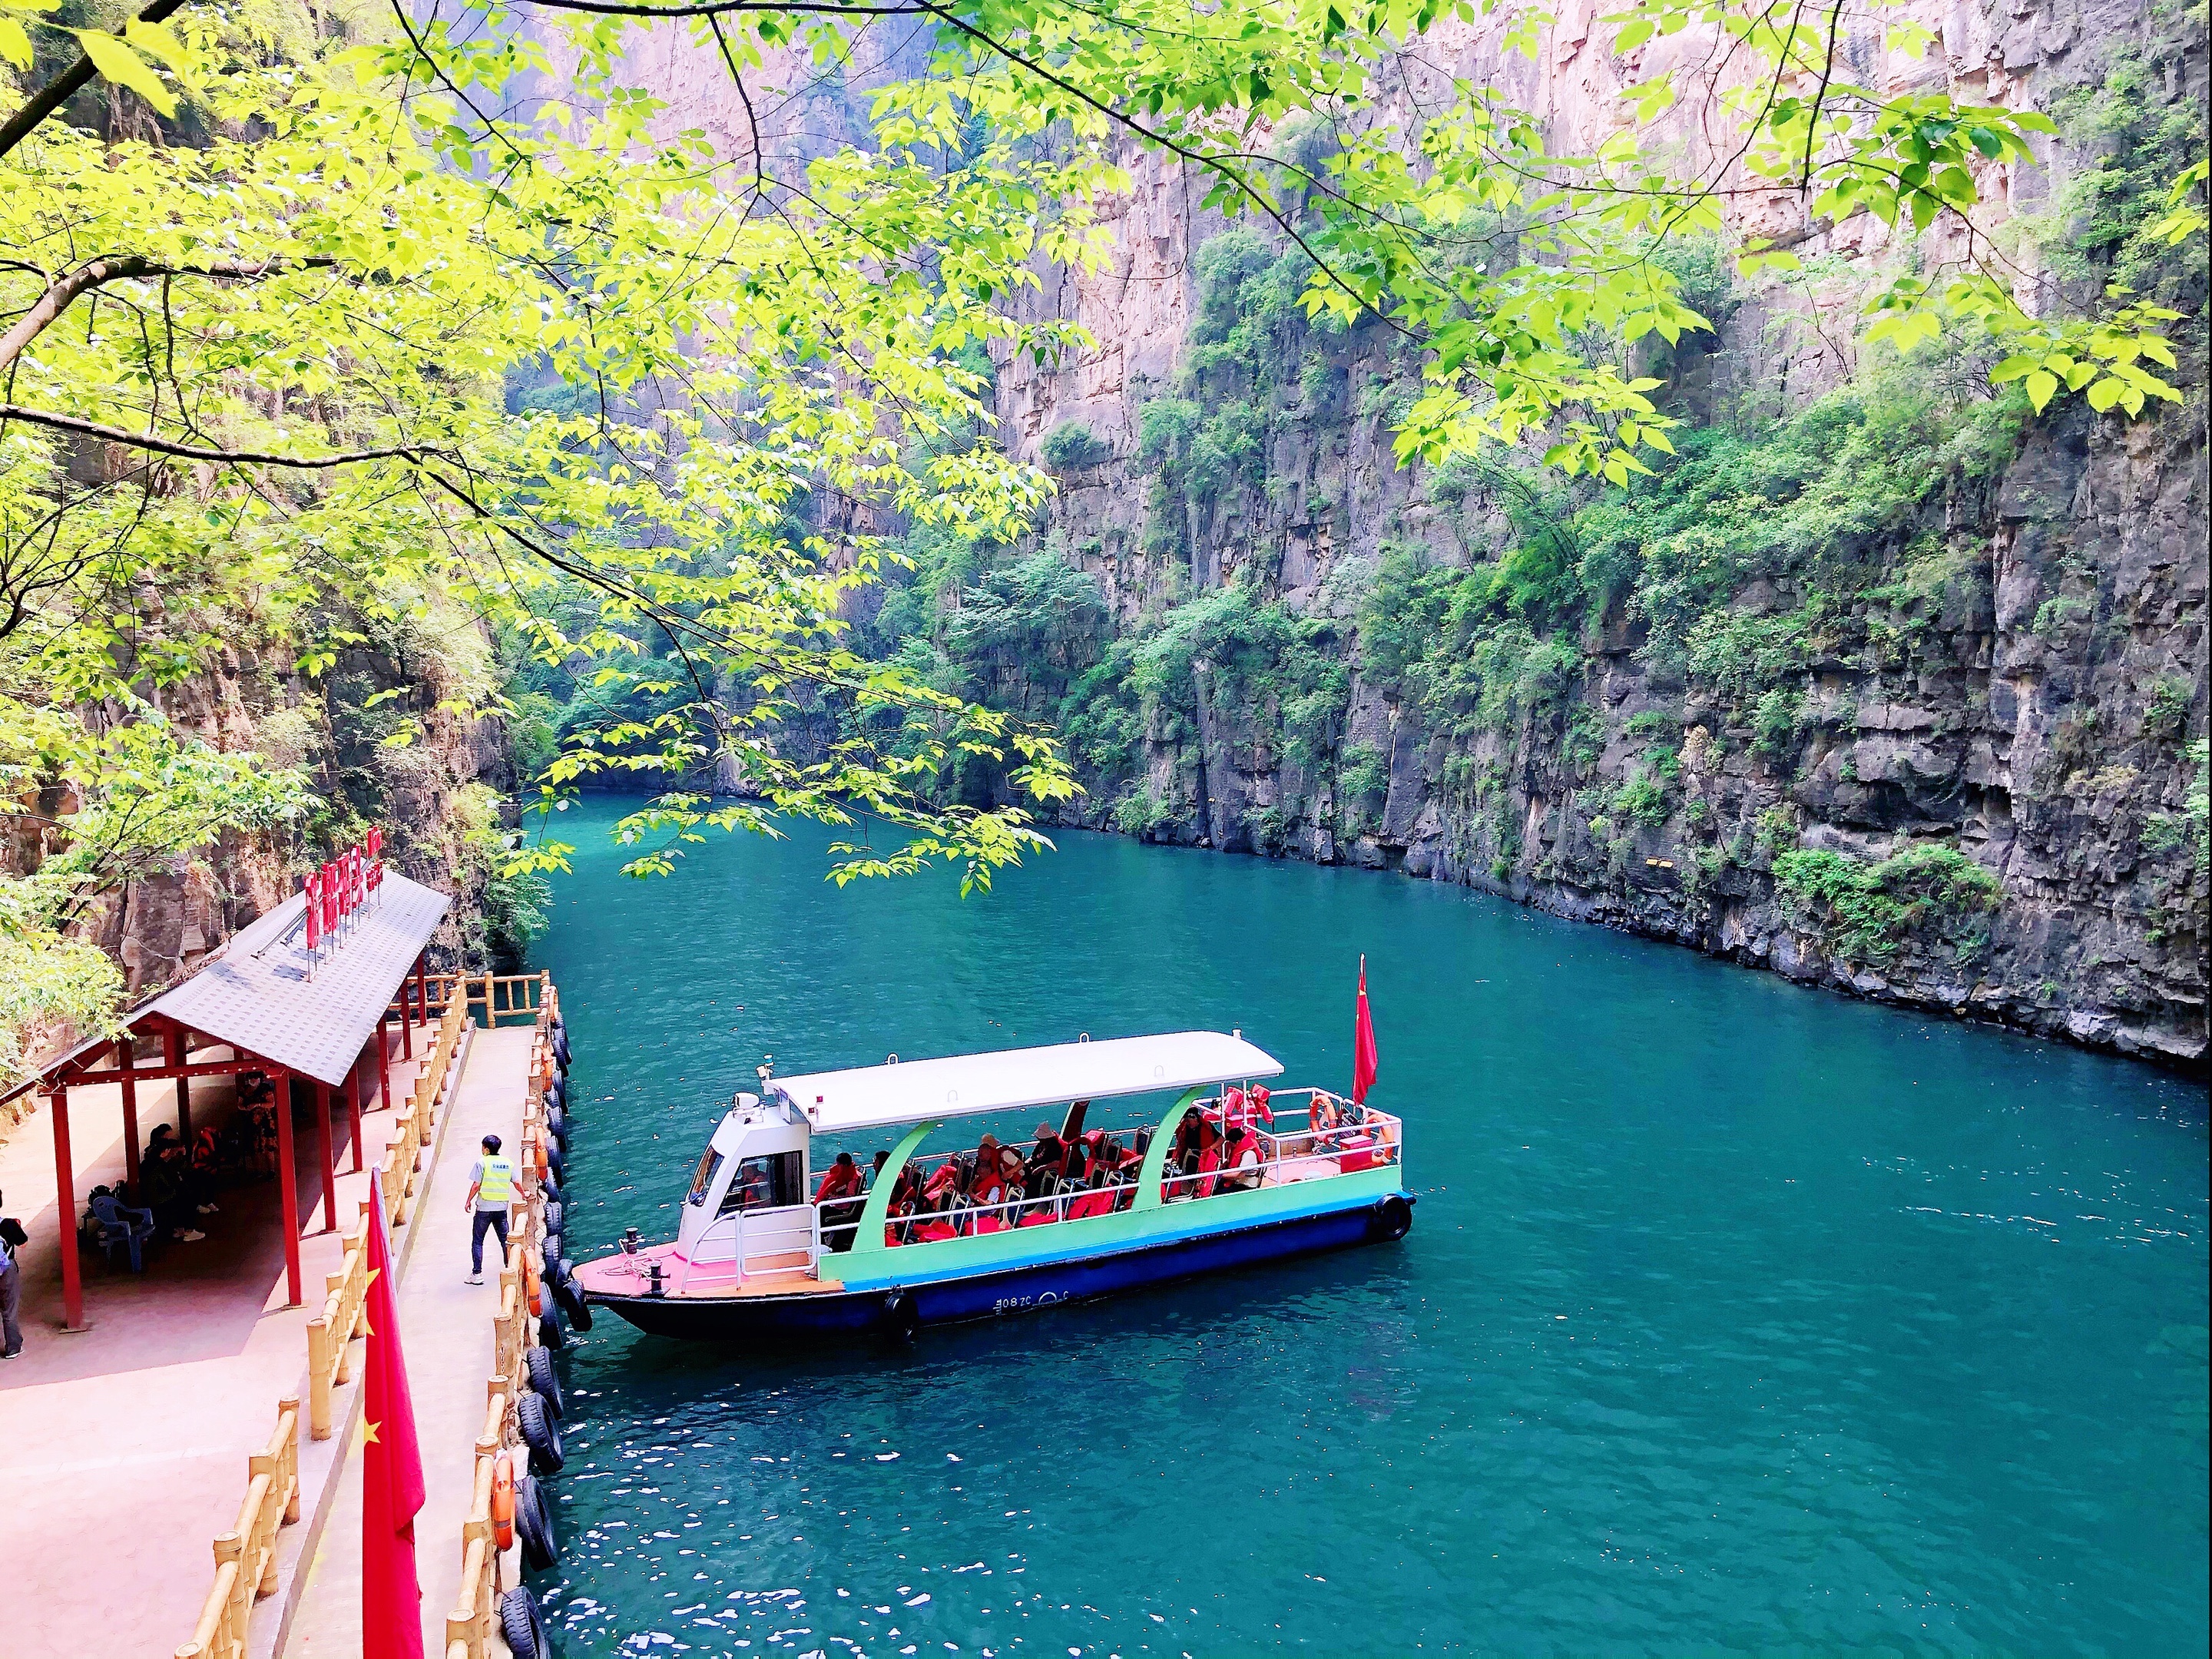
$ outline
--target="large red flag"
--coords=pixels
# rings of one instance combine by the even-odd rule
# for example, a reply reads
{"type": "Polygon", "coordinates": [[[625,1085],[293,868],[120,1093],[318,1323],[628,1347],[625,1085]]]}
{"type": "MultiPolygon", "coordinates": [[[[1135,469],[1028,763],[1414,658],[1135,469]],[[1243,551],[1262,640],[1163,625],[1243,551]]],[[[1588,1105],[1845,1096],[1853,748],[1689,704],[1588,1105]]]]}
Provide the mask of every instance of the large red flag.
{"type": "Polygon", "coordinates": [[[416,1428],[396,1314],[397,1304],[382,1203],[373,1183],[369,1215],[369,1279],[365,1306],[367,1334],[364,1389],[365,1433],[362,1557],[363,1659],[423,1659],[420,1584],[416,1568],[413,1520],[426,1498],[416,1428]]]}
{"type": "Polygon", "coordinates": [[[1352,1097],[1355,1103],[1364,1104],[1365,1095],[1376,1078],[1378,1056],[1370,1014],[1363,954],[1360,963],[1356,1019],[1352,1097]]]}

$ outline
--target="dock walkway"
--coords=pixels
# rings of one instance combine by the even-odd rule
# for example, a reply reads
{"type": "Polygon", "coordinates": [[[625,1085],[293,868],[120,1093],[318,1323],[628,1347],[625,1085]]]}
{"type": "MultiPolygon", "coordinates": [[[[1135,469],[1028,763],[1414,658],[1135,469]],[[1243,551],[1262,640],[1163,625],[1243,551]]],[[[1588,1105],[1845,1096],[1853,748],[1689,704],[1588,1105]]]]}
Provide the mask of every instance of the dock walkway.
{"type": "MultiPolygon", "coordinates": [[[[446,1620],[461,1595],[463,1528],[474,1495],[477,1441],[485,1419],[488,1381],[497,1368],[493,1321],[500,1292],[496,1240],[487,1239],[486,1285],[466,1285],[471,1220],[463,1209],[476,1149],[485,1133],[497,1133],[509,1153],[520,1146],[534,1033],[527,1028],[479,1031],[441,1133],[452,1145],[433,1170],[410,1227],[412,1255],[399,1272],[399,1324],[416,1413],[427,1496],[415,1528],[427,1654],[441,1655],[447,1650],[446,1620]]],[[[319,1538],[284,1659],[362,1659],[360,1564],[362,1445],[356,1432],[345,1437],[348,1451],[329,1522],[319,1538]]],[[[503,1560],[503,1584],[517,1582],[516,1551],[503,1560]]]]}
{"type": "MultiPolygon", "coordinates": [[[[210,1586],[210,1540],[234,1526],[246,1485],[246,1458],[269,1443],[281,1398],[304,1398],[308,1322],[324,1310],[319,1289],[301,1306],[285,1307],[284,1250],[274,1180],[218,1191],[219,1212],[200,1219],[205,1240],[167,1244],[150,1254],[144,1272],[90,1270],[90,1329],[64,1333],[52,1138],[43,1112],[18,1125],[0,1152],[0,1189],[16,1197],[33,1243],[22,1250],[24,1354],[0,1368],[0,1540],[8,1604],[0,1621],[0,1659],[52,1654],[167,1656],[190,1638],[210,1586]]],[[[302,1267],[311,1289],[341,1266],[341,1229],[352,1227],[368,1192],[368,1175],[397,1131],[398,1111],[363,1114],[362,1174],[342,1152],[337,1188],[339,1229],[320,1213],[319,1177],[303,1177],[302,1267]]],[[[73,1103],[80,1189],[120,1180],[125,1164],[119,1091],[112,1085],[76,1090],[73,1103]]],[[[316,1443],[300,1431],[302,1523],[280,1531],[280,1561],[287,1562],[313,1522],[344,1437],[316,1443]]],[[[219,1123],[232,1108],[228,1079],[197,1084],[191,1103],[197,1127],[219,1123]]],[[[139,1133],[176,1121],[173,1086],[140,1090],[139,1133]]],[[[393,1099],[411,1091],[435,1026],[415,1026],[415,1058],[392,1060],[393,1099]]],[[[288,1597],[281,1594],[256,1610],[259,1650],[270,1651],[288,1597]]],[[[345,1111],[332,1106],[331,1139],[343,1149],[350,1132],[345,1111]]]]}

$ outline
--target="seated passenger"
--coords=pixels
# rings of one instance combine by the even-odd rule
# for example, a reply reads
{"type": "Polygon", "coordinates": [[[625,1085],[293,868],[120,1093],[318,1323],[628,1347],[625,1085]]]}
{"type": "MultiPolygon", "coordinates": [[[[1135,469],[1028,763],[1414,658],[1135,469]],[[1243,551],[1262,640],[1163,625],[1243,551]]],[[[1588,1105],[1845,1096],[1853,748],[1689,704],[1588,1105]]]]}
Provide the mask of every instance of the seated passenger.
{"type": "Polygon", "coordinates": [[[1035,1178],[1040,1171],[1049,1169],[1056,1174],[1065,1164],[1066,1146],[1058,1133],[1048,1124],[1040,1123],[1037,1127],[1033,1148],[1025,1164],[1024,1180],[1033,1192],[1035,1178]]]}
{"type": "Polygon", "coordinates": [[[922,1180],[917,1165],[908,1161],[896,1178],[888,1208],[885,1239],[886,1246],[911,1242],[915,1217],[921,1203],[922,1180]]]}
{"type": "Polygon", "coordinates": [[[997,1231],[1008,1224],[1002,1206],[1009,1194],[996,1144],[987,1135],[986,1141],[990,1143],[988,1158],[979,1147],[978,1164],[966,1195],[972,1218],[969,1230],[977,1234],[997,1231]]]}
{"type": "Polygon", "coordinates": [[[1025,1208],[1018,1224],[1023,1227],[1046,1224],[1061,1219],[1062,1204],[1056,1196],[1060,1189],[1060,1177],[1051,1170],[1042,1170],[1031,1176],[1025,1186],[1032,1200],[1025,1208]]]}
{"type": "Polygon", "coordinates": [[[1224,1170],[1218,1183],[1223,1190],[1255,1190],[1261,1183],[1266,1160],[1260,1135],[1247,1125],[1241,1123],[1232,1126],[1225,1146],[1224,1170]]]}
{"type": "Polygon", "coordinates": [[[813,1201],[818,1206],[827,1202],[858,1196],[865,1188],[860,1172],[849,1152],[840,1152],[818,1185],[813,1201]]]}
{"type": "Polygon", "coordinates": [[[1200,1116],[1198,1120],[1198,1152],[1196,1169],[1198,1177],[1193,1195],[1201,1198],[1212,1195],[1216,1187],[1215,1173],[1221,1166],[1222,1138],[1211,1121],[1200,1116]]]}
{"type": "Polygon", "coordinates": [[[862,1176],[850,1153],[841,1152],[818,1185],[814,1201],[820,1214],[821,1234],[824,1248],[835,1251],[850,1249],[864,1206],[862,1176]]]}

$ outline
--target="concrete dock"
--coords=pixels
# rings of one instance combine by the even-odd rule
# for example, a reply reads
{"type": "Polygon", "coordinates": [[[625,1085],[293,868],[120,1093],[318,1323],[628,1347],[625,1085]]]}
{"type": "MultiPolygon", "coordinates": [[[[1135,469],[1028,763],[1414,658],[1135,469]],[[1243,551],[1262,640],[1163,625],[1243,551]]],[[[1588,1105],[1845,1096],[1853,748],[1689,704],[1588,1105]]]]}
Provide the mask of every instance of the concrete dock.
{"type": "MultiPolygon", "coordinates": [[[[400,1273],[399,1316],[423,1462],[427,1500],[415,1526],[418,1581],[422,1586],[426,1654],[445,1653],[446,1615],[455,1608],[461,1581],[463,1526],[473,1498],[476,1441],[484,1423],[488,1381],[496,1367],[492,1320],[499,1294],[497,1241],[488,1238],[484,1285],[466,1285],[471,1220],[463,1207],[477,1148],[484,1133],[499,1133],[508,1153],[519,1146],[533,1033],[527,1028],[478,1031],[441,1134],[451,1146],[434,1166],[410,1228],[411,1254],[400,1273]]],[[[360,1551],[362,1450],[358,1433],[350,1435],[331,1512],[306,1574],[305,1592],[284,1653],[287,1659],[362,1659],[360,1551]]],[[[507,1553],[502,1583],[510,1588],[517,1578],[516,1551],[507,1553]]]]}
{"type": "MultiPolygon", "coordinates": [[[[64,1332],[52,1139],[43,1111],[18,1125],[0,1154],[0,1192],[18,1196],[32,1243],[22,1250],[24,1354],[0,1368],[0,1553],[9,1587],[0,1659],[47,1654],[167,1654],[189,1639],[211,1581],[213,1537],[233,1526],[246,1485],[246,1456],[269,1441],[281,1398],[303,1396],[308,1320],[321,1312],[323,1277],[340,1266],[341,1235],[320,1212],[319,1177],[302,1173],[306,1306],[285,1307],[284,1256],[274,1180],[216,1191],[217,1212],[198,1219],[205,1239],[149,1248],[143,1273],[96,1265],[87,1277],[90,1329],[64,1332]],[[86,1575],[87,1548],[100,1552],[103,1573],[86,1575]]],[[[119,1092],[112,1086],[77,1091],[72,1107],[82,1188],[120,1181],[125,1168],[119,1092]]],[[[337,1185],[340,1221],[351,1224],[398,1115],[379,1109],[362,1115],[362,1174],[342,1149],[337,1185]]],[[[301,1440],[303,1515],[335,1466],[337,1443],[301,1440]]],[[[219,1126],[234,1107],[228,1079],[219,1089],[200,1081],[191,1100],[195,1127],[219,1126]]],[[[140,1091],[140,1133],[176,1120],[173,1088],[140,1091]]],[[[429,1028],[416,1028],[416,1058],[393,1063],[394,1099],[413,1086],[429,1028]]],[[[343,1109],[331,1107],[333,1145],[345,1149],[350,1128],[343,1109]]],[[[301,1136],[303,1170],[313,1137],[301,1136]]]]}

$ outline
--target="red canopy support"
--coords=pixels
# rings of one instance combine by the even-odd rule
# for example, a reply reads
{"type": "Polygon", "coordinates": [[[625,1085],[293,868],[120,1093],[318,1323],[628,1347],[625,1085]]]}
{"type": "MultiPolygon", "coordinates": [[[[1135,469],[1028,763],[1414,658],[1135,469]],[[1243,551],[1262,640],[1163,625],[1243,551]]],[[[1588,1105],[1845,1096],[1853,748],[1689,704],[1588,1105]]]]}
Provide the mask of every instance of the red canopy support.
{"type": "Polygon", "coordinates": [[[119,1082],[125,1157],[125,1176],[131,1188],[132,1203],[143,1203],[136,1079],[131,1074],[135,1061],[135,1036],[127,1030],[115,1044],[118,1068],[123,1074],[119,1082]]]}
{"type": "Polygon", "coordinates": [[[296,1158],[292,1110],[291,1077],[279,1069],[273,1073],[274,1104],[278,1140],[278,1171],[287,1277],[288,1306],[298,1307],[303,1301],[300,1242],[299,1206],[296,1188],[296,1158]]]}
{"type": "Polygon", "coordinates": [[[88,1328],[83,1315],[83,1302],[66,1086],[53,1089],[48,1096],[53,1126],[65,1328],[76,1332],[88,1328]]]}
{"type": "Polygon", "coordinates": [[[357,1056],[343,1085],[348,1108],[352,1150],[352,1170],[359,1173],[364,1167],[362,1119],[364,1108],[362,1097],[366,1091],[367,1083],[364,1063],[366,1057],[365,1054],[357,1056]]]}
{"type": "Polygon", "coordinates": [[[430,1023],[429,1006],[428,999],[427,970],[423,956],[419,952],[416,963],[415,976],[419,1016],[422,1024],[427,1028],[430,1023]]]}
{"type": "Polygon", "coordinates": [[[326,1224],[322,1231],[335,1231],[338,1229],[335,1188],[335,1161],[330,1121],[331,1100],[325,1086],[313,1078],[301,1078],[313,1108],[313,1115],[326,1224]]]}
{"type": "MultiPolygon", "coordinates": [[[[191,1115],[189,1078],[179,1075],[174,1079],[175,1097],[179,1136],[190,1157],[193,1133],[191,1115]]],[[[186,1063],[188,1046],[185,1033],[180,1028],[170,1026],[163,1032],[165,1066],[173,1072],[186,1063]]]]}
{"type": "MultiPolygon", "coordinates": [[[[399,1007],[403,1058],[413,1058],[412,1036],[415,1018],[410,1009],[408,980],[403,979],[398,992],[397,1001],[399,1007]]],[[[422,969],[422,957],[419,951],[415,965],[415,974],[419,975],[422,969]]]]}
{"type": "Polygon", "coordinates": [[[376,1041],[381,1110],[391,1110],[393,1105],[390,1067],[390,1047],[386,1029],[388,1020],[380,1020],[376,1041]]]}

